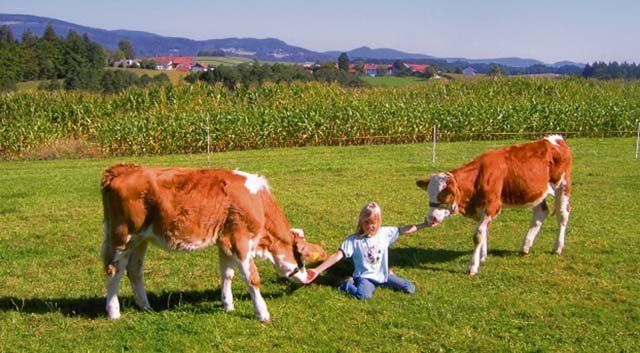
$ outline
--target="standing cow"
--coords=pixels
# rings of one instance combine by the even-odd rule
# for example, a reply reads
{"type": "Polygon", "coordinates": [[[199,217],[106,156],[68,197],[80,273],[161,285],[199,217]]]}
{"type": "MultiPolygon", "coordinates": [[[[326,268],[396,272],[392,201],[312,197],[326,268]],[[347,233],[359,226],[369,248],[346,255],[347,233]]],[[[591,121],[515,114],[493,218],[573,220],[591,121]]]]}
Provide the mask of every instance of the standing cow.
{"type": "Polygon", "coordinates": [[[110,319],[117,319],[121,316],[117,294],[121,278],[126,268],[137,305],[143,310],[151,310],[143,282],[143,263],[148,243],[152,242],[166,249],[175,250],[197,250],[216,243],[219,247],[220,267],[222,282],[221,299],[226,311],[234,311],[231,283],[234,273],[234,263],[238,267],[248,287],[258,319],[263,322],[270,322],[270,316],[259,289],[260,279],[254,260],[255,255],[271,260],[279,275],[298,283],[305,283],[307,276],[303,261],[323,260],[327,256],[322,248],[306,241],[301,230],[292,229],[271,192],[266,180],[262,177],[238,171],[201,169],[167,168],[147,168],[137,165],[120,164],[112,166],[104,172],[101,185],[104,211],[104,241],[102,249],[104,268],[108,276],[106,310],[110,319]]]}
{"type": "Polygon", "coordinates": [[[523,255],[528,253],[543,222],[549,213],[545,199],[549,193],[555,196],[555,209],[560,230],[553,251],[559,255],[563,250],[566,230],[570,212],[569,201],[571,182],[572,152],[561,135],[551,135],[539,140],[489,151],[477,157],[472,161],[449,172],[432,174],[429,179],[417,180],[417,186],[427,191],[429,202],[429,208],[426,221],[436,227],[448,216],[459,213],[479,221],[474,236],[475,247],[468,269],[470,276],[478,273],[480,262],[484,262],[487,256],[487,235],[490,224],[500,212],[503,206],[525,206],[533,208],[529,229],[520,248],[523,255]]]}

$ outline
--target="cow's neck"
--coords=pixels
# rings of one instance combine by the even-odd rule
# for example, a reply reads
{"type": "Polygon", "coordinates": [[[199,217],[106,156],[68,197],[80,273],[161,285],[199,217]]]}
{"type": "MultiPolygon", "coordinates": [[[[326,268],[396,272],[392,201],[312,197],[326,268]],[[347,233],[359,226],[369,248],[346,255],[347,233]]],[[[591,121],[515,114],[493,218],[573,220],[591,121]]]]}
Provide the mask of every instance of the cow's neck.
{"type": "Polygon", "coordinates": [[[474,216],[476,212],[476,207],[473,203],[476,191],[475,182],[479,173],[479,165],[473,161],[450,172],[455,177],[459,190],[459,196],[456,201],[458,204],[460,214],[461,213],[468,216],[474,216]]]}
{"type": "Polygon", "coordinates": [[[270,193],[263,195],[263,203],[269,207],[265,207],[268,213],[265,218],[266,218],[265,229],[269,236],[287,244],[290,244],[292,240],[291,236],[289,223],[286,217],[270,193]]]}

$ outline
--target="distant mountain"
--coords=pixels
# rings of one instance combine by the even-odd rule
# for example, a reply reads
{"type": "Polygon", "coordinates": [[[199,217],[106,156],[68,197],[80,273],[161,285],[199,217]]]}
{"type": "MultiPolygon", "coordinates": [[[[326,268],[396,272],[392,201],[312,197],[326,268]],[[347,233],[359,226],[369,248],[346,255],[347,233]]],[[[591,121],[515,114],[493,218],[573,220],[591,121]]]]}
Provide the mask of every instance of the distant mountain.
{"type": "MultiPolygon", "coordinates": [[[[86,33],[90,39],[111,50],[115,49],[121,39],[130,41],[137,55],[147,57],[151,56],[174,55],[194,56],[200,51],[223,50],[230,56],[238,56],[252,58],[260,60],[270,60],[304,62],[335,60],[343,52],[339,51],[316,52],[299,47],[289,45],[281,40],[272,38],[261,39],[251,38],[236,38],[214,39],[197,41],[191,39],[176,37],[166,37],[147,32],[128,30],[106,30],[79,25],[55,19],[29,15],[0,14],[0,25],[10,25],[15,38],[19,39],[24,31],[29,30],[35,35],[42,36],[47,25],[51,24],[58,35],[64,37],[72,30],[82,35],[86,33]]],[[[471,64],[490,64],[494,63],[518,68],[545,64],[539,60],[518,58],[471,59],[461,58],[438,58],[430,55],[409,53],[387,48],[374,49],[364,46],[346,52],[350,59],[393,60],[445,60],[449,62],[462,61],[471,64]]],[[[567,61],[562,61],[549,66],[557,68],[567,65],[584,67],[584,64],[579,64],[567,61]]]]}
{"type": "Polygon", "coordinates": [[[555,68],[559,68],[565,66],[576,66],[582,68],[583,68],[587,65],[583,63],[578,63],[570,61],[561,61],[549,65],[547,65],[555,68]]]}
{"type": "MultiPolygon", "coordinates": [[[[356,58],[369,59],[394,60],[400,59],[404,60],[421,59],[434,59],[434,57],[429,55],[408,53],[392,49],[384,48],[374,49],[365,46],[345,52],[351,59],[358,59],[356,58]]],[[[338,58],[342,51],[329,51],[323,53],[333,58],[338,58]]]]}
{"type": "Polygon", "coordinates": [[[478,59],[454,58],[444,58],[448,62],[466,61],[470,64],[497,64],[501,65],[514,67],[518,68],[522,68],[531,66],[536,65],[545,65],[543,62],[535,59],[530,59],[514,57],[508,57],[504,58],[500,58],[478,59]]]}
{"type": "Polygon", "coordinates": [[[29,30],[35,35],[40,36],[44,33],[46,26],[50,23],[59,36],[65,37],[70,29],[80,34],[87,33],[90,39],[113,51],[117,46],[119,41],[124,40],[130,41],[137,55],[143,56],[176,55],[194,56],[200,51],[223,50],[231,56],[241,56],[264,60],[301,61],[315,61],[330,60],[329,56],[302,48],[289,45],[279,39],[232,38],[197,41],[185,38],[175,37],[167,37],[141,31],[121,30],[106,30],[83,26],[50,18],[27,15],[0,14],[0,25],[9,25],[12,29],[15,38],[19,39],[24,31],[29,30]]]}

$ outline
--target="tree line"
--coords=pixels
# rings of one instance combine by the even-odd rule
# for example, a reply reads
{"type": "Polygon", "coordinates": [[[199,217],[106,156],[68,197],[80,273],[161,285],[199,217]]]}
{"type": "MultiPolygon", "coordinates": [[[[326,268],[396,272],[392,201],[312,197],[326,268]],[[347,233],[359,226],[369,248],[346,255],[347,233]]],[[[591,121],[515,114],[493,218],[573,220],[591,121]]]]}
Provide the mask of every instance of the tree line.
{"type": "Polygon", "coordinates": [[[335,62],[327,62],[315,65],[311,71],[307,71],[303,66],[290,64],[274,63],[272,64],[255,61],[251,63],[245,63],[234,66],[222,65],[217,67],[213,70],[189,74],[185,79],[188,82],[193,83],[200,81],[212,84],[217,83],[221,83],[229,89],[234,89],[238,86],[243,86],[260,85],[266,82],[274,82],[279,83],[283,82],[290,83],[294,81],[307,82],[311,81],[326,82],[336,82],[343,86],[352,87],[359,87],[367,84],[359,77],[337,68],[335,62]]]}
{"type": "Polygon", "coordinates": [[[90,40],[87,34],[81,35],[71,29],[64,38],[58,36],[50,24],[46,27],[42,37],[38,37],[28,30],[23,33],[20,41],[16,40],[9,26],[3,24],[0,28],[0,60],[3,64],[3,68],[0,72],[0,91],[11,90],[15,89],[18,82],[33,81],[42,81],[39,88],[46,89],[89,90],[93,91],[114,92],[130,86],[145,86],[159,82],[169,82],[168,76],[164,75],[153,77],[140,77],[130,72],[114,72],[110,70],[105,70],[107,63],[121,56],[134,56],[133,49],[128,47],[126,41],[121,42],[115,53],[111,54],[99,44],[90,40]]]}
{"type": "Polygon", "coordinates": [[[582,75],[587,78],[606,79],[640,79],[640,66],[635,63],[629,63],[625,62],[621,63],[615,61],[610,63],[600,62],[595,62],[592,64],[587,64],[584,69],[582,75]]]}

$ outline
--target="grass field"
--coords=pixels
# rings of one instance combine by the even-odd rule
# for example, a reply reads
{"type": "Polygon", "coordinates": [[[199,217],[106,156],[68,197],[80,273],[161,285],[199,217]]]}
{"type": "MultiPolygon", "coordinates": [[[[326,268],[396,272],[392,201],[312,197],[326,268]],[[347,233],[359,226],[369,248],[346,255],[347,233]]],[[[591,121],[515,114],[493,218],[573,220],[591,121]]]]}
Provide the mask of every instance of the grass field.
{"type": "Polygon", "coordinates": [[[134,73],[139,77],[145,74],[152,77],[159,75],[163,73],[168,76],[172,84],[176,85],[177,84],[184,83],[184,79],[188,74],[188,72],[184,72],[175,70],[155,70],[136,68],[114,68],[110,67],[106,69],[115,70],[123,70],[128,71],[134,73]]]}
{"type": "Polygon", "coordinates": [[[194,60],[198,62],[203,63],[210,66],[228,65],[232,66],[241,64],[246,63],[250,63],[254,60],[240,57],[194,57],[194,60]]]}
{"type": "Polygon", "coordinates": [[[428,81],[426,79],[417,77],[396,77],[394,76],[378,77],[362,76],[362,79],[369,84],[373,86],[384,86],[397,87],[413,85],[418,84],[424,84],[428,81]]]}
{"type": "MultiPolygon", "coordinates": [[[[610,139],[569,139],[575,155],[572,210],[564,255],[550,255],[557,227],[551,216],[528,257],[516,255],[529,222],[530,211],[506,209],[493,224],[489,242],[489,258],[473,279],[464,274],[471,253],[474,222],[460,217],[449,219],[439,228],[427,229],[400,239],[391,250],[390,264],[396,273],[415,282],[418,290],[413,296],[379,288],[371,301],[360,302],[339,293],[330,283],[351,271],[345,262],[313,284],[300,288],[277,278],[269,263],[259,261],[263,293],[274,322],[263,326],[255,318],[249,294],[238,275],[233,284],[237,311],[225,314],[220,305],[220,281],[216,248],[194,253],[170,253],[151,247],[145,266],[146,283],[155,312],[145,313],[135,309],[126,279],[122,287],[123,317],[114,323],[104,319],[104,278],[99,257],[102,235],[102,209],[99,190],[100,173],[117,159],[0,162],[0,346],[0,352],[151,352],[276,352],[490,352],[637,352],[640,340],[639,216],[640,161],[634,159],[635,138],[614,138],[610,139]]],[[[360,206],[375,199],[383,208],[383,225],[401,225],[422,221],[426,210],[425,193],[414,186],[415,180],[436,170],[451,169],[487,149],[508,144],[504,141],[440,143],[437,164],[432,166],[429,144],[273,149],[212,154],[210,166],[241,169],[267,176],[278,200],[294,226],[303,228],[311,241],[320,242],[331,253],[353,229],[360,206]]],[[[179,155],[127,160],[148,165],[207,167],[207,155],[179,155]]]]}

